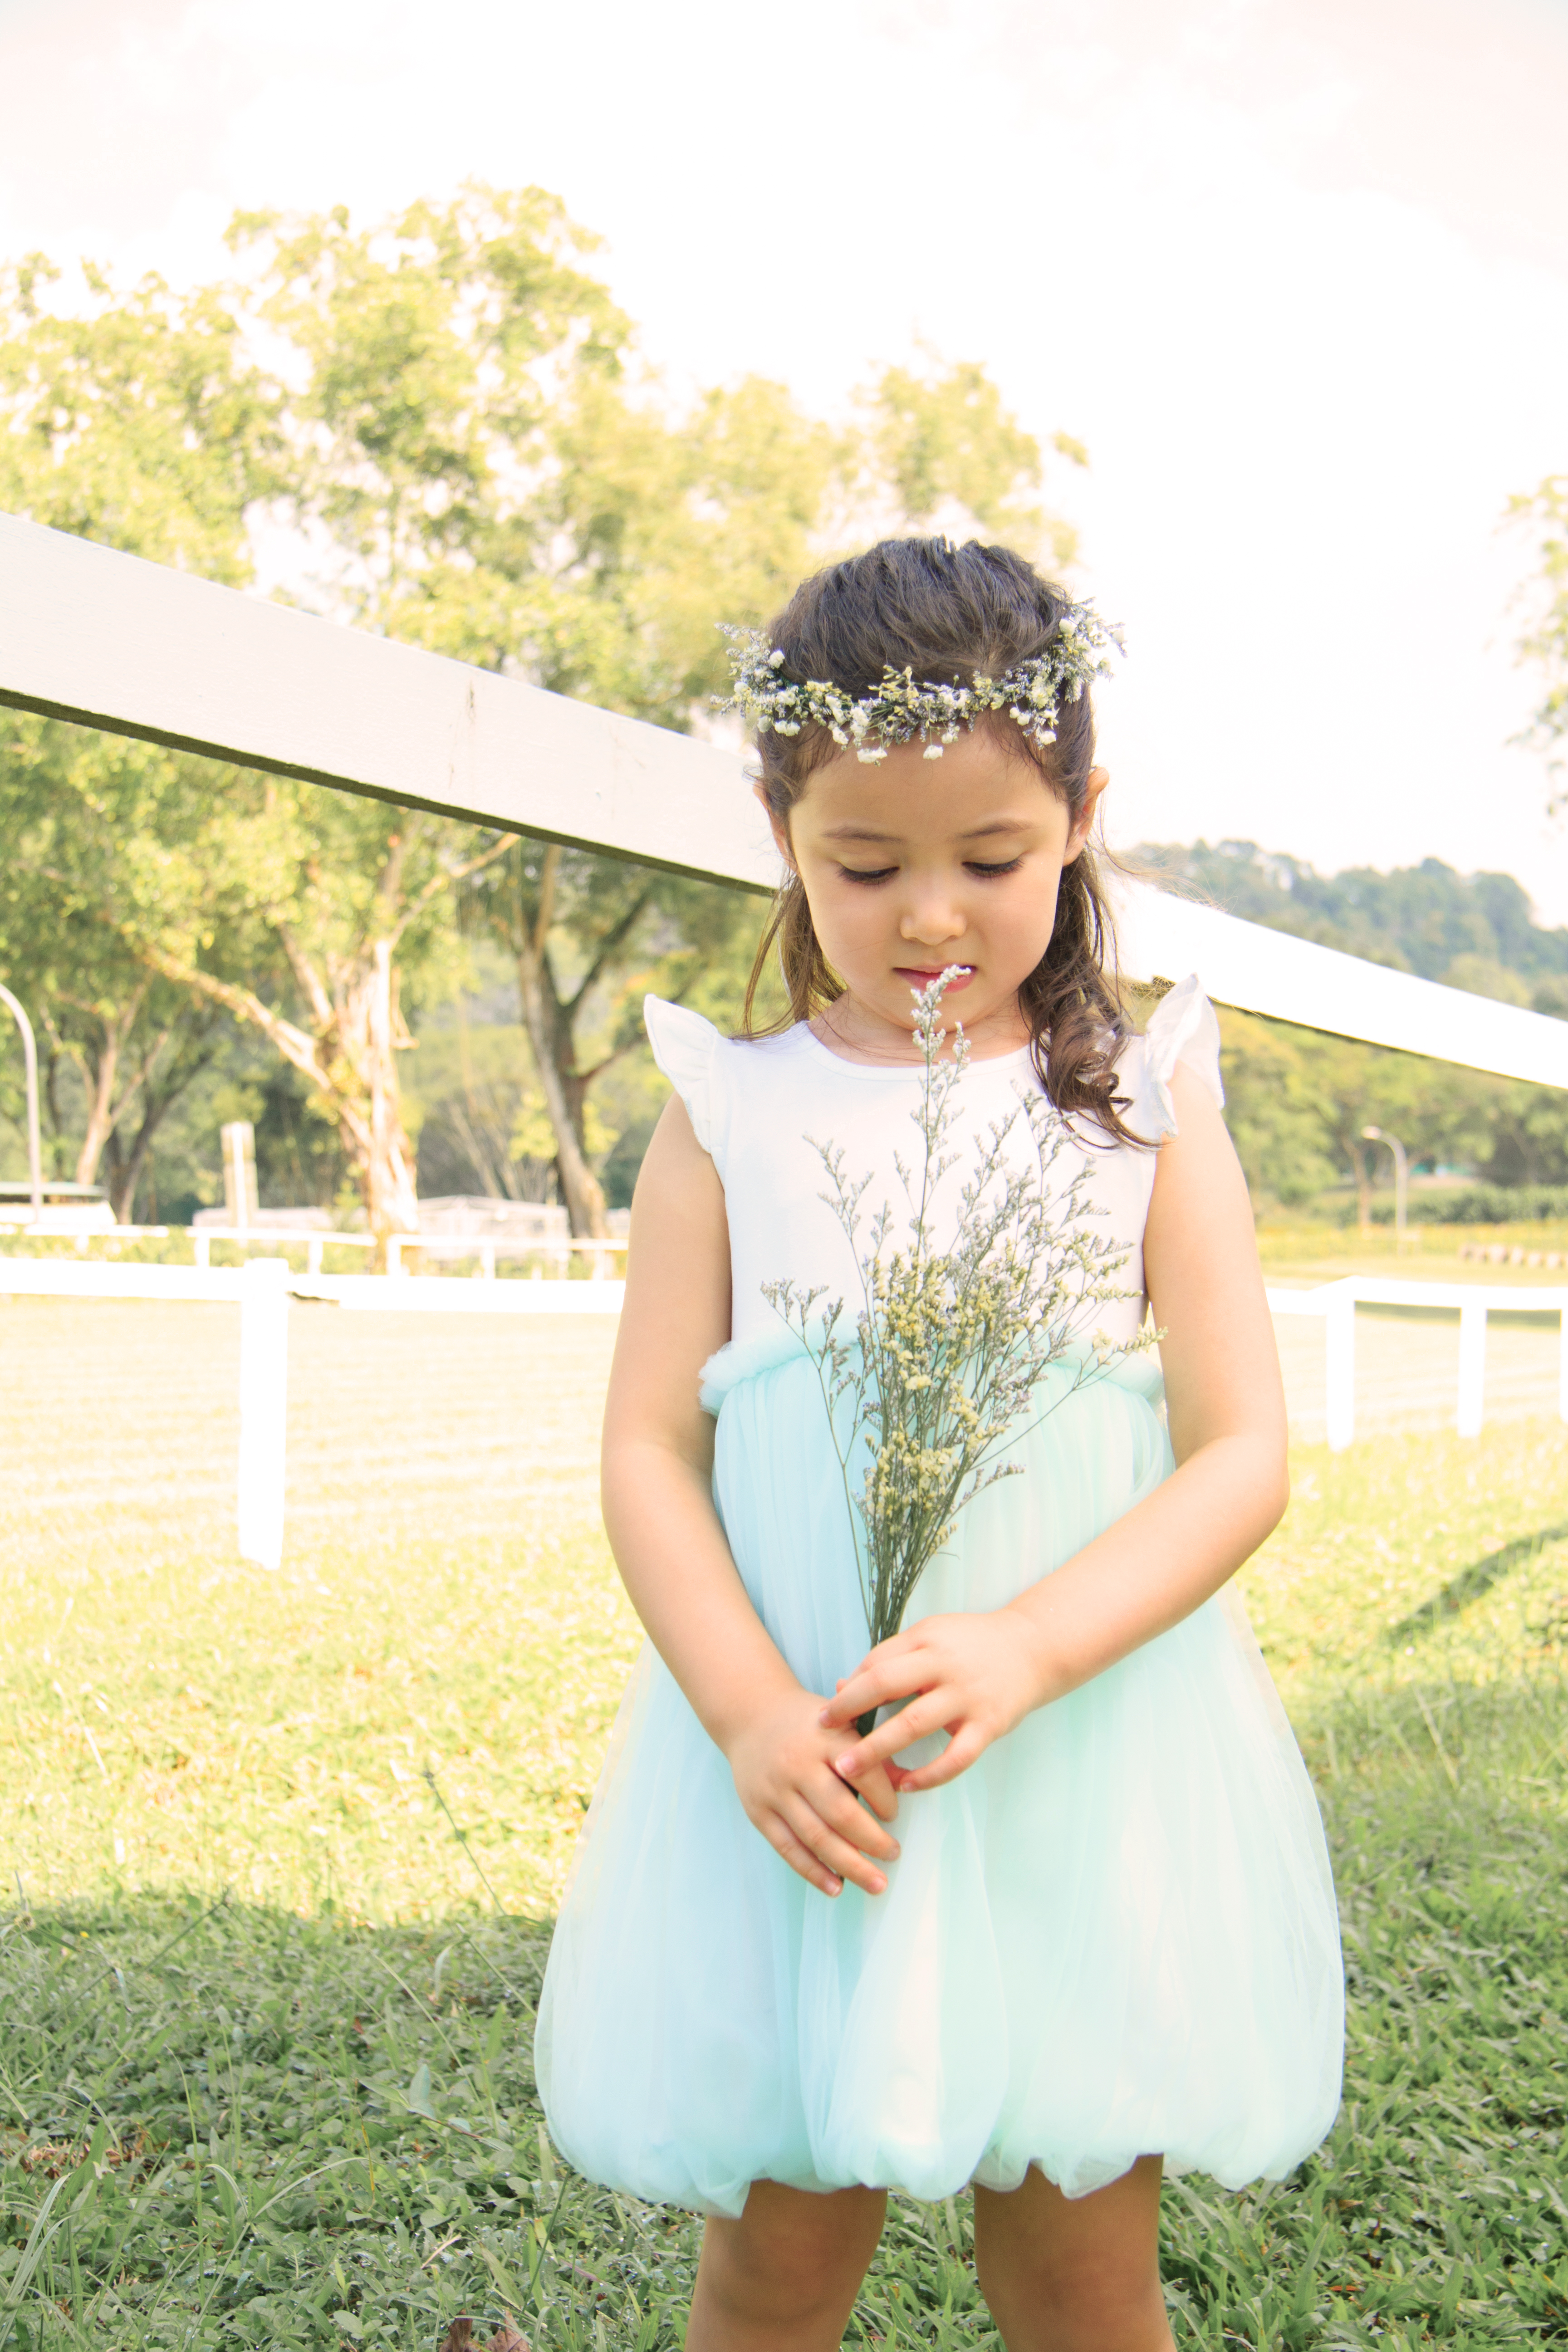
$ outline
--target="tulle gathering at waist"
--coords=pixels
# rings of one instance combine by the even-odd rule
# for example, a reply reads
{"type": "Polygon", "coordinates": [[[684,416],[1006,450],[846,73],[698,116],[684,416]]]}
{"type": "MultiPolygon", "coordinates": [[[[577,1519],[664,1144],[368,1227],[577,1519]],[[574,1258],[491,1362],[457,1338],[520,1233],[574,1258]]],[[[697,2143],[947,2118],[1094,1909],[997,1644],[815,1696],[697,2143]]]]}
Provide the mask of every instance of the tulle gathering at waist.
{"type": "MultiPolygon", "coordinates": [[[[700,1400],[705,1411],[717,1416],[725,1398],[741,1383],[797,1359],[809,1360],[809,1353],[803,1337],[780,1318],[774,1325],[726,1343],[704,1362],[700,1374],[700,1400]]],[[[1064,1372],[1077,1378],[1092,1367],[1096,1379],[1106,1378],[1156,1403],[1163,1398],[1163,1387],[1159,1358],[1152,1349],[1101,1359],[1090,1345],[1077,1345],[1058,1360],[1064,1372]]]]}

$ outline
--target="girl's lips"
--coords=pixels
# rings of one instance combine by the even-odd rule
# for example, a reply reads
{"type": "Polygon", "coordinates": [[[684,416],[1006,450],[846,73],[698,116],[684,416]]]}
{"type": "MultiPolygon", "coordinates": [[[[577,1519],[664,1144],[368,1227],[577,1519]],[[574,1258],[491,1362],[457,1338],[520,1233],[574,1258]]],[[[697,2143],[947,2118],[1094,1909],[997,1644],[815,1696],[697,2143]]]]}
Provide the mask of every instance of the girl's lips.
{"type": "MultiPolygon", "coordinates": [[[[928,987],[941,977],[945,966],[927,968],[895,968],[899,977],[912,986],[921,989],[928,987]]],[[[974,976],[973,969],[967,969],[949,982],[949,993],[965,988],[974,976]]]]}

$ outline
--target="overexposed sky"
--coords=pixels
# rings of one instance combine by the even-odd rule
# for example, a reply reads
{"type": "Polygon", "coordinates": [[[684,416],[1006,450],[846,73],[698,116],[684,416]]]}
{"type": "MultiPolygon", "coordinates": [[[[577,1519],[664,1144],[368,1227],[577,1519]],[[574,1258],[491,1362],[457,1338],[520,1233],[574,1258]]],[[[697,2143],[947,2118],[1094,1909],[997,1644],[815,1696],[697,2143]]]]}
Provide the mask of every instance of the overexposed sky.
{"type": "Polygon", "coordinates": [[[1084,583],[1128,628],[1131,659],[1102,702],[1112,839],[1247,836],[1329,867],[1441,858],[1517,873],[1549,921],[1568,921],[1568,824],[1546,820],[1543,763],[1510,743],[1540,688],[1511,655],[1528,545],[1500,527],[1507,498],[1568,463],[1568,0],[794,0],[790,6],[507,0],[0,0],[0,254],[39,248],[185,279],[222,267],[221,230],[236,205],[349,206],[363,218],[472,176],[551,187],[604,242],[601,269],[677,385],[764,371],[830,410],[875,366],[926,341],[950,358],[984,359],[1026,425],[1083,438],[1092,472],[1058,486],[1084,533],[1084,583]]]}

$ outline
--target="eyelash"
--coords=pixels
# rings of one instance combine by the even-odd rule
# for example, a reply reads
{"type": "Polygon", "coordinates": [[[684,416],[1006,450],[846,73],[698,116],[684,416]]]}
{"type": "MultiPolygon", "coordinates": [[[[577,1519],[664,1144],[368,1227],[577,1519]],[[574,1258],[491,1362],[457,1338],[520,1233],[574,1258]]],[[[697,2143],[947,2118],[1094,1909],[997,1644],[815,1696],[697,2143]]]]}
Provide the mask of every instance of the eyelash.
{"type": "MultiPolygon", "coordinates": [[[[1008,861],[994,863],[967,862],[966,870],[977,878],[985,879],[999,878],[1017,870],[1023,860],[1016,856],[1008,861]]],[[[840,867],[845,878],[852,883],[864,886],[874,886],[889,878],[898,869],[894,867],[869,870],[840,867]]]]}

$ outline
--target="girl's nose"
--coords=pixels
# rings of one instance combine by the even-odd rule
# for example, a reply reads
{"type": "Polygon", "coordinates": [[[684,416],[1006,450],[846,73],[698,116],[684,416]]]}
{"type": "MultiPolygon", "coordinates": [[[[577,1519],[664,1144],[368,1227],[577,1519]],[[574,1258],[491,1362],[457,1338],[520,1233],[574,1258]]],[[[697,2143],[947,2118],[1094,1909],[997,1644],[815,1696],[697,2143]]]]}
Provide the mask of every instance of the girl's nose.
{"type": "Polygon", "coordinates": [[[900,919],[900,936],[910,942],[933,947],[947,945],[963,936],[968,927],[964,915],[944,896],[931,895],[920,898],[906,905],[900,919]]]}

